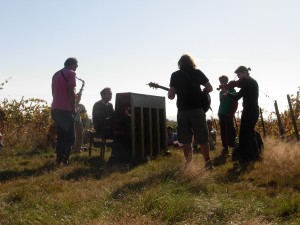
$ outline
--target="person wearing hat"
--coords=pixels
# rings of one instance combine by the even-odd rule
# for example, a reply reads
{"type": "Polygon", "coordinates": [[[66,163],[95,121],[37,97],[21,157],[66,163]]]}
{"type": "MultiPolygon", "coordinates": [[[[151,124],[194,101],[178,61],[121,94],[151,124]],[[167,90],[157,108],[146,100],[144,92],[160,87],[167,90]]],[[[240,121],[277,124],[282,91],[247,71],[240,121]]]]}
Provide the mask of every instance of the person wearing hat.
{"type": "Polygon", "coordinates": [[[249,162],[258,161],[260,158],[260,152],[257,144],[255,130],[255,126],[258,120],[259,116],[259,108],[258,104],[259,88],[257,81],[250,76],[249,72],[251,69],[244,66],[239,66],[235,72],[240,80],[227,83],[229,84],[222,85],[222,89],[226,95],[237,101],[243,97],[243,109],[241,117],[239,139],[239,148],[235,149],[232,156],[234,160],[238,160],[241,162],[249,162]],[[233,87],[239,87],[240,89],[237,94],[231,93],[227,90],[233,87]]]}

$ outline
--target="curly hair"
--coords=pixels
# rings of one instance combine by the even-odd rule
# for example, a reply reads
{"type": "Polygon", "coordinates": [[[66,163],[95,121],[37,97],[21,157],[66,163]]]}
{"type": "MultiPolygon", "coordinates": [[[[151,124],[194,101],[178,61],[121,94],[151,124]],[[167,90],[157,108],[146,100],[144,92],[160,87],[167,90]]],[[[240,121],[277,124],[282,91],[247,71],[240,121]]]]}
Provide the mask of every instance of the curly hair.
{"type": "Polygon", "coordinates": [[[111,91],[111,88],[110,87],[106,87],[100,91],[100,94],[102,98],[106,93],[107,93],[111,91]]]}
{"type": "Polygon", "coordinates": [[[196,65],[193,59],[190,55],[186,54],[185,54],[183,55],[182,55],[178,62],[178,66],[180,70],[194,70],[196,67],[196,65]]]}

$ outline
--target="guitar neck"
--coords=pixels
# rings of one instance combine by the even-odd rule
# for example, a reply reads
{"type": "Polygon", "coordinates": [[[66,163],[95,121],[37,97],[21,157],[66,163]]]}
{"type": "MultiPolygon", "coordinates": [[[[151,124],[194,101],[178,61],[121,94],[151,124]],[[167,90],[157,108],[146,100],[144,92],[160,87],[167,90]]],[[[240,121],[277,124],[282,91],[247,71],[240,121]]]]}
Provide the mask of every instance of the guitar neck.
{"type": "Polygon", "coordinates": [[[164,90],[169,91],[170,89],[166,87],[158,85],[157,88],[163,89],[164,90]]]}

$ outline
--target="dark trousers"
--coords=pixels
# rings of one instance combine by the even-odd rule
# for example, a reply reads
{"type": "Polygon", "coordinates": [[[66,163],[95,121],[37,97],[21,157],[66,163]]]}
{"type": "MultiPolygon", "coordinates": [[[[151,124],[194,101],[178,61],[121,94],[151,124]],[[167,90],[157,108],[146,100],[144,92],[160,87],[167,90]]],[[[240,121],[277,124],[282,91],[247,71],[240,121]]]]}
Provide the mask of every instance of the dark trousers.
{"type": "Polygon", "coordinates": [[[57,128],[57,133],[56,152],[57,156],[56,161],[59,163],[63,161],[63,162],[67,162],[68,158],[69,159],[71,148],[73,146],[75,139],[75,126],[74,113],[70,111],[64,110],[52,110],[51,115],[52,119],[55,121],[57,128]]]}
{"type": "Polygon", "coordinates": [[[260,155],[260,151],[259,151],[256,139],[255,126],[258,120],[259,116],[259,108],[257,107],[258,108],[245,109],[243,110],[241,118],[240,130],[239,139],[239,156],[241,160],[246,162],[249,161],[255,161],[259,159],[260,155]]]}
{"type": "Polygon", "coordinates": [[[228,149],[228,147],[234,147],[234,144],[236,136],[236,130],[234,126],[234,124],[233,117],[231,116],[230,116],[223,115],[219,116],[219,121],[221,133],[221,137],[223,149],[228,149]]]}

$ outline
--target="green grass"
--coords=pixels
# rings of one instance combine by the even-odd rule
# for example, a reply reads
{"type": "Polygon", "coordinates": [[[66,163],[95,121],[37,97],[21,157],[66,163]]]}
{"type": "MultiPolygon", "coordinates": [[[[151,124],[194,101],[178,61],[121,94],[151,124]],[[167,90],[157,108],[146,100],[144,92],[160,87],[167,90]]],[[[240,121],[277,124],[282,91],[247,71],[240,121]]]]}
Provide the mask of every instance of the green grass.
{"type": "Polygon", "coordinates": [[[91,159],[86,152],[71,156],[70,166],[54,168],[55,155],[53,151],[37,152],[29,153],[25,151],[4,149],[0,154],[0,224],[129,224],[290,224],[300,224],[300,152],[299,143],[283,143],[268,139],[264,142],[266,146],[262,161],[248,167],[232,163],[230,158],[221,158],[218,150],[212,151],[211,155],[214,160],[215,170],[207,172],[203,169],[203,160],[201,154],[195,154],[191,164],[187,169],[183,170],[183,152],[178,149],[171,149],[172,157],[161,157],[137,166],[126,164],[106,164],[111,152],[106,152],[106,160],[101,160],[98,156],[98,150],[94,149],[91,159]]]}

